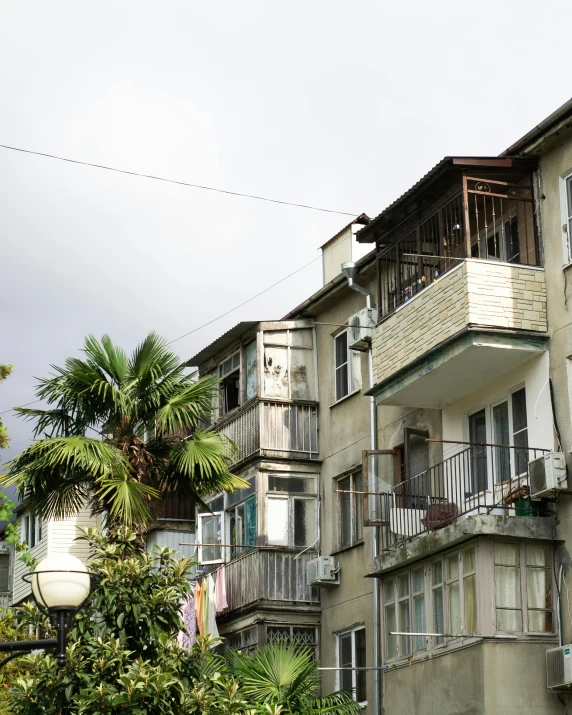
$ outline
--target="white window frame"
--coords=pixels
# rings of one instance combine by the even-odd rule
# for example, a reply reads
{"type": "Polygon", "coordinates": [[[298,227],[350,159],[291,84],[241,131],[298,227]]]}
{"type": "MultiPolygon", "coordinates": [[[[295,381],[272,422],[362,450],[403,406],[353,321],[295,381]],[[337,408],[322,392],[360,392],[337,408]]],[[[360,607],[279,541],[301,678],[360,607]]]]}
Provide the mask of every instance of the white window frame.
{"type": "Polygon", "coordinates": [[[35,516],[31,512],[27,512],[22,518],[21,538],[28,546],[28,550],[31,550],[41,542],[42,538],[42,523],[40,517],[35,516]]]}
{"type": "Polygon", "coordinates": [[[238,393],[238,406],[229,410],[227,409],[224,403],[224,396],[222,390],[222,383],[220,386],[220,393],[218,411],[218,417],[219,419],[229,414],[240,407],[242,404],[242,382],[241,378],[242,374],[242,350],[239,348],[219,363],[217,367],[217,376],[220,381],[225,380],[235,373],[238,373],[239,386],[238,393]],[[229,361],[231,361],[231,369],[223,375],[222,372],[222,366],[229,361]],[[233,359],[238,355],[238,366],[233,368],[232,363],[233,359]]]}
{"type": "Polygon", "coordinates": [[[362,383],[361,376],[361,353],[350,348],[350,327],[340,331],[334,335],[334,404],[342,400],[351,395],[360,391],[362,383]],[[337,341],[344,333],[347,337],[346,356],[346,361],[337,365],[337,341]],[[337,372],[347,364],[347,377],[346,392],[342,395],[338,395],[338,391],[337,372]]]}
{"type": "Polygon", "coordinates": [[[335,481],[335,487],[338,491],[337,496],[339,535],[338,549],[343,549],[350,548],[364,542],[364,495],[359,495],[354,492],[357,490],[357,479],[361,475],[361,491],[364,491],[363,471],[359,470],[340,477],[335,481]],[[344,495],[341,490],[341,483],[348,479],[350,480],[350,491],[349,495],[350,505],[350,527],[351,535],[349,544],[342,544],[343,508],[343,502],[344,495]],[[358,534],[358,524],[362,526],[358,534]]]}
{"type": "MultiPolygon", "coordinates": [[[[356,668],[356,651],[355,638],[356,632],[363,630],[365,635],[366,655],[367,653],[367,633],[365,624],[360,624],[336,634],[336,666],[341,668],[341,653],[340,640],[344,637],[351,636],[351,658],[352,668],[356,668]]],[[[351,673],[352,679],[352,696],[362,708],[367,705],[368,700],[357,700],[357,677],[358,671],[352,669],[351,673]]],[[[342,687],[341,671],[337,671],[336,680],[336,689],[340,690],[342,687]]],[[[366,696],[367,694],[367,680],[366,682],[366,696]]]]}
{"type": "Polygon", "coordinates": [[[318,501],[316,496],[299,494],[289,494],[277,492],[270,492],[266,494],[265,512],[266,522],[266,532],[265,536],[267,545],[279,548],[300,549],[304,549],[309,548],[316,543],[318,535],[318,501]],[[308,545],[296,545],[294,539],[294,527],[295,503],[300,500],[311,501],[314,503],[314,525],[315,523],[314,541],[308,545]],[[276,544],[271,542],[268,533],[268,513],[269,515],[268,502],[271,500],[284,500],[288,502],[287,540],[287,544],[276,544]]]}
{"type": "Polygon", "coordinates": [[[220,563],[224,563],[226,554],[226,547],[222,546],[225,533],[225,511],[218,511],[216,512],[206,512],[197,514],[197,554],[198,562],[202,565],[220,563]],[[220,559],[204,560],[204,548],[217,548],[215,547],[204,547],[203,544],[203,520],[207,518],[214,518],[218,517],[220,524],[220,559]]]}
{"type": "Polygon", "coordinates": [[[568,171],[560,177],[560,194],[561,222],[563,257],[565,266],[572,263],[572,171],[568,171]]]}

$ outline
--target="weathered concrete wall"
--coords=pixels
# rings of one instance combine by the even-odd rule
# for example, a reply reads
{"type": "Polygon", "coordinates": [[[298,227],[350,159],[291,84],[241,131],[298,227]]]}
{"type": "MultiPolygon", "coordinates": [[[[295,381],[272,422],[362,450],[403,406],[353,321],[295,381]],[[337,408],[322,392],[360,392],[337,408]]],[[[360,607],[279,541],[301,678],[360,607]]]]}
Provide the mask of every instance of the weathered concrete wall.
{"type": "Polygon", "coordinates": [[[548,693],[546,687],[545,652],[548,646],[542,643],[499,643],[487,641],[428,660],[415,662],[411,665],[387,671],[384,675],[384,708],[387,715],[503,715],[514,713],[521,715],[561,715],[563,709],[556,696],[548,693]]]}
{"type": "Polygon", "coordinates": [[[543,269],[470,259],[461,264],[398,309],[396,313],[379,325],[374,332],[374,376],[376,384],[383,381],[434,347],[457,334],[468,325],[496,328],[530,330],[544,333],[547,329],[546,304],[546,290],[543,269]]]}

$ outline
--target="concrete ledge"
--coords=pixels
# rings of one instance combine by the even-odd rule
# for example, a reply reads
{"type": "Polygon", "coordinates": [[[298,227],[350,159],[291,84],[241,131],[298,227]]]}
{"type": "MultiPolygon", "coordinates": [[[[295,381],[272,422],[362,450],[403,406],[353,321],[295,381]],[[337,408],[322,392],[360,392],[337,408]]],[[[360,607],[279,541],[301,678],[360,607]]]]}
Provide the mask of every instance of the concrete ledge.
{"type": "Polygon", "coordinates": [[[423,534],[395,549],[384,552],[376,558],[372,576],[384,574],[433,555],[477,536],[490,536],[552,540],[553,521],[551,517],[496,516],[480,515],[468,515],[460,518],[455,524],[423,534]]]}

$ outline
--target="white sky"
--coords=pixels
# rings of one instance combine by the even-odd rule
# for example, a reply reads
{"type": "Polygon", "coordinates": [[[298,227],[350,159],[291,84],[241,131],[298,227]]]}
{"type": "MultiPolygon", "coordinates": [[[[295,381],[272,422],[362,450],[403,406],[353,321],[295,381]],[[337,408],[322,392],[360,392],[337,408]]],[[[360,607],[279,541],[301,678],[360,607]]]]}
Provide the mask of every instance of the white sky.
{"type": "MultiPolygon", "coordinates": [[[[187,181],[345,211],[376,215],[446,154],[496,155],[569,98],[571,3],[554,1],[398,2],[311,0],[287,2],[106,1],[0,0],[0,143],[187,181]]],[[[0,283],[2,308],[0,362],[14,363],[14,375],[0,387],[0,411],[34,399],[34,376],[47,376],[50,363],[60,364],[81,347],[85,333],[108,334],[129,350],[153,328],[169,340],[215,317],[319,255],[316,249],[347,222],[347,218],[169,185],[0,149],[0,283]]],[[[182,357],[189,357],[240,320],[278,318],[320,286],[322,265],[318,262],[235,313],[175,344],[182,357]]],[[[14,439],[6,457],[28,444],[30,427],[9,413],[3,417],[14,439]]]]}

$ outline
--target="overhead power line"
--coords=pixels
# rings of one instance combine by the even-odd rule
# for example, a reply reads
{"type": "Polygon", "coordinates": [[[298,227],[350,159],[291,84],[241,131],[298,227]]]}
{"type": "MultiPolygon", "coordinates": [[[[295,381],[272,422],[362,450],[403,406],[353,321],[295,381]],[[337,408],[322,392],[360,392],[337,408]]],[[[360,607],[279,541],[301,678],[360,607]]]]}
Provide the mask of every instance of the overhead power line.
{"type": "MultiPolygon", "coordinates": [[[[167,344],[171,344],[212,324],[242,307],[286,280],[295,275],[321,258],[321,256],[318,256],[291,273],[277,281],[263,290],[227,311],[220,315],[176,338],[167,342],[167,344]]],[[[24,407],[42,401],[37,399],[19,406],[24,407]]],[[[18,408],[11,408],[0,412],[0,415],[12,412],[18,408]]]]}
{"type": "Polygon", "coordinates": [[[239,192],[162,177],[88,162],[83,161],[46,153],[0,144],[0,148],[43,157],[80,165],[101,169],[123,174],[145,178],[188,187],[198,189],[219,193],[262,201],[322,212],[355,217],[359,215],[358,213],[347,212],[318,207],[309,205],[239,192]]]}

